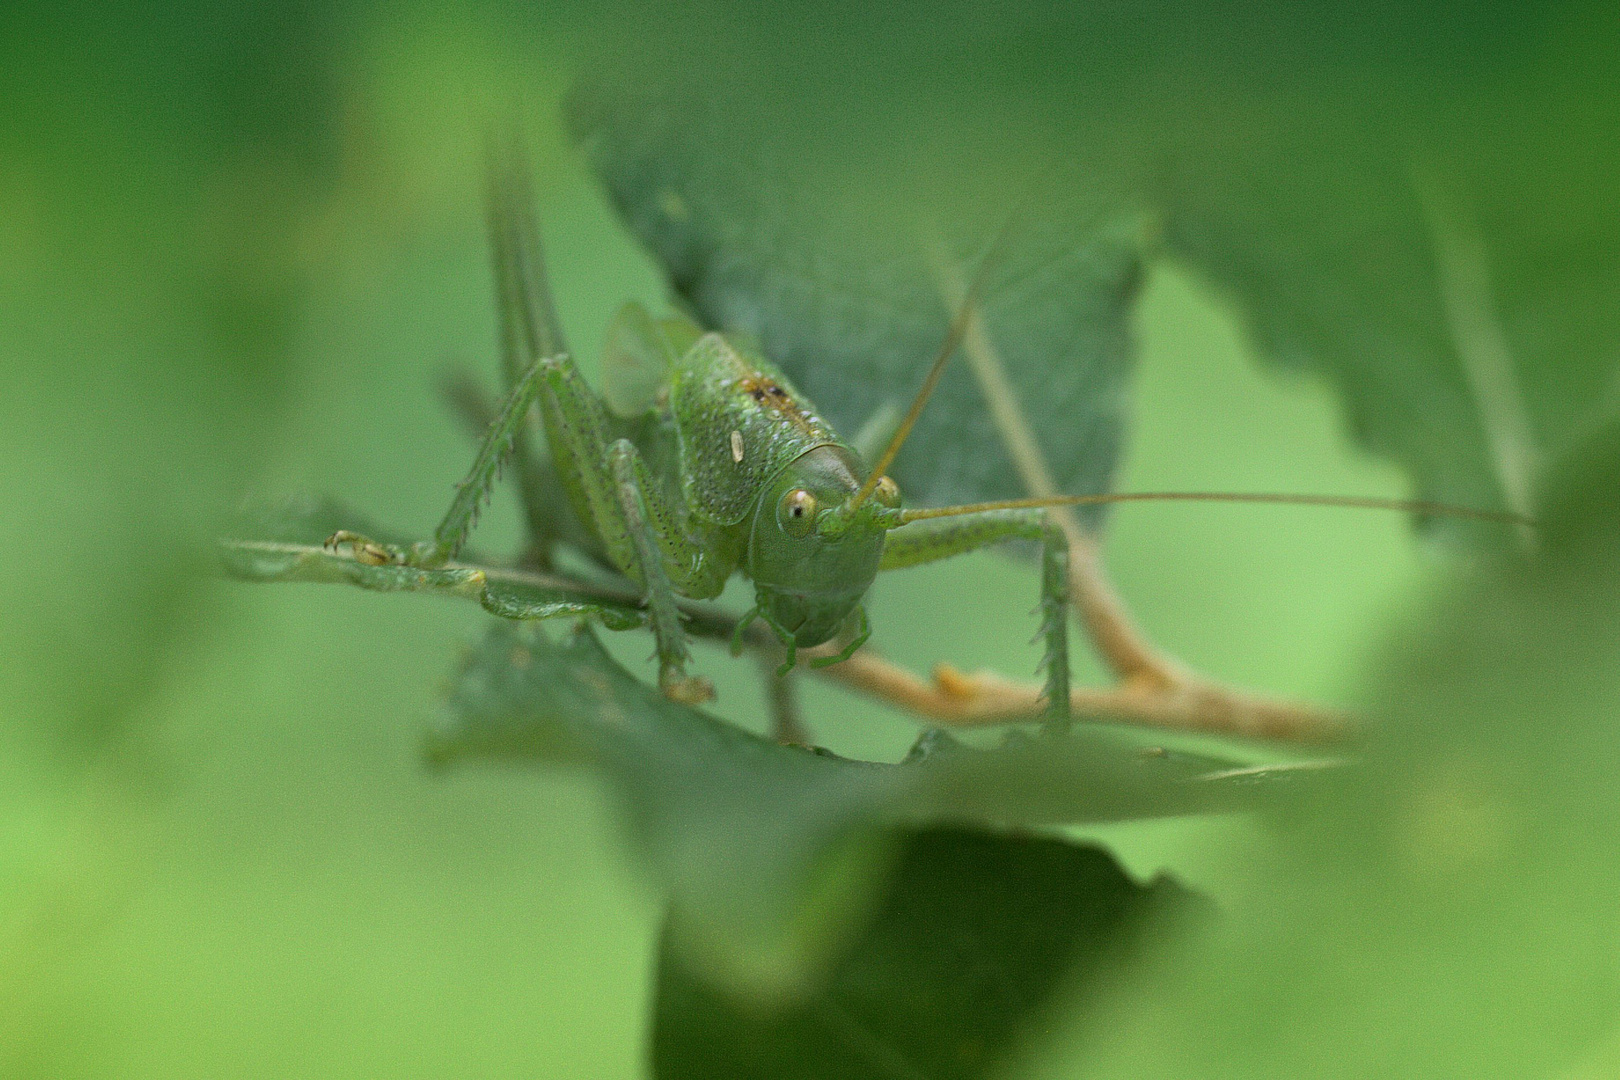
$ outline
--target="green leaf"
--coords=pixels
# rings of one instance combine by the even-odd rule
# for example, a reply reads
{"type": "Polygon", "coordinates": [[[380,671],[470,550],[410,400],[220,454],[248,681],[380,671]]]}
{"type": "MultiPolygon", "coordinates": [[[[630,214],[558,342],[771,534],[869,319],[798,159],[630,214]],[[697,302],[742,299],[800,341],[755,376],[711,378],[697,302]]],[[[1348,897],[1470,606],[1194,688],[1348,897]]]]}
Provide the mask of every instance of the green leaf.
{"type": "Polygon", "coordinates": [[[892,862],[894,832],[939,823],[1002,827],[1112,821],[1245,808],[1311,774],[1309,766],[1254,772],[1231,760],[1149,749],[1131,733],[1092,724],[1058,740],[1013,733],[994,749],[972,748],[937,732],[925,736],[907,759],[897,764],[852,761],[801,747],[778,745],[660,695],[619,668],[585,629],[558,645],[532,624],[493,625],[465,663],[428,751],[437,763],[484,758],[589,762],[622,804],[646,860],[671,897],[670,933],[693,968],[715,982],[764,1001],[787,1001],[811,988],[869,911],[885,868],[892,862]]]}
{"type": "MultiPolygon", "coordinates": [[[[1122,404],[1130,368],[1129,315],[1140,279],[1147,224],[1134,205],[1106,193],[1048,185],[1020,200],[989,199],[995,185],[977,184],[978,205],[956,192],[949,208],[925,214],[903,204],[874,211],[868,198],[815,166],[816,154],[805,141],[792,142],[799,117],[742,107],[709,93],[641,94],[596,81],[577,92],[570,111],[573,127],[622,216],[664,267],[675,289],[704,322],[760,344],[846,438],[883,411],[905,412],[942,343],[960,295],[992,249],[981,306],[1005,373],[1063,490],[1088,493],[1108,490],[1123,438],[1122,404]]],[[[959,360],[948,370],[892,472],[909,500],[928,505],[1026,495],[968,365],[959,360]]]]}
{"type": "Polygon", "coordinates": [[[785,1010],[750,1008],[692,971],[669,936],[662,952],[652,1035],[653,1069],[659,1080],[723,1077],[766,1080],[897,1077],[963,1078],[985,1076],[1038,1020],[1059,988],[1071,995],[1117,975],[1152,936],[1178,927],[1160,920],[1168,913],[1185,914],[1194,897],[1166,879],[1139,886],[1102,849],[1029,835],[986,834],[947,826],[910,832],[900,843],[894,869],[872,918],[815,994],[785,1010]]]}

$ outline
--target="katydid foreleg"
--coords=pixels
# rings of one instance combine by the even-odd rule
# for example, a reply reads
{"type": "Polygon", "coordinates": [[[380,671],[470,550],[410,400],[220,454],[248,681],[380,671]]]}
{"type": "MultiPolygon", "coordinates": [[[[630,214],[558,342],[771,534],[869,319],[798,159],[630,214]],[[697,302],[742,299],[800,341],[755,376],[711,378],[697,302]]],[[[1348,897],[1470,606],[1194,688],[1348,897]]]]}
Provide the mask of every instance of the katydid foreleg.
{"type": "Polygon", "coordinates": [[[995,510],[915,521],[888,532],[879,571],[897,569],[945,559],[1000,542],[1017,539],[1034,540],[1042,544],[1042,562],[1039,637],[1045,639],[1041,668],[1045,677],[1046,721],[1062,729],[1069,723],[1068,602],[1067,576],[1069,552],[1066,536],[1049,509],[1023,508],[995,510]]]}
{"type": "Polygon", "coordinates": [[[551,361],[542,360],[532,365],[518,377],[488,425],[474,463],[466,478],[456,485],[455,499],[435,532],[434,541],[415,544],[409,551],[377,543],[361,534],[341,529],[325,539],[326,547],[348,546],[357,560],[374,565],[398,563],[437,568],[456,556],[465,542],[505,460],[510,453],[536,398],[542,394],[545,365],[551,361]]]}
{"type": "Polygon", "coordinates": [[[1068,621],[1069,573],[1070,552],[1067,534],[1054,511],[1047,509],[1042,516],[1042,581],[1040,606],[1042,621],[1037,637],[1044,638],[1045,649],[1039,670],[1045,675],[1046,720],[1050,729],[1057,733],[1067,732],[1070,722],[1070,673],[1067,629],[1068,621]]]}

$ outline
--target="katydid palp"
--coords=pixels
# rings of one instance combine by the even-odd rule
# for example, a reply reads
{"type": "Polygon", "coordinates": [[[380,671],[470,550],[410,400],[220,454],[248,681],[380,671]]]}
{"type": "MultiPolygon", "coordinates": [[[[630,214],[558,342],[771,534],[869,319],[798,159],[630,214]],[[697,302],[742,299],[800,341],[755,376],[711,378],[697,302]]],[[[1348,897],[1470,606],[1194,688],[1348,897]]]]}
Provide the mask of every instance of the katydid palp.
{"type": "Polygon", "coordinates": [[[567,540],[639,588],[656,644],[660,689],[674,699],[695,703],[713,695],[706,681],[686,675],[689,651],[676,597],[699,600],[717,597],[735,572],[752,580],[756,602],[738,625],[737,641],[756,618],[769,628],[786,653],[779,675],[794,667],[797,651],[840,639],[839,651],[811,662],[819,666],[848,659],[870,633],[861,600],[880,571],[923,564],[1012,539],[1040,544],[1045,718],[1060,726],[1069,720],[1069,535],[1052,513],[1058,507],[1113,502],[1180,499],[1362,506],[1517,521],[1514,516],[1400,500],[1207,493],[1127,493],[1029,498],[937,508],[903,509],[897,485],[886,474],[972,320],[999,239],[962,295],[932,366],[907,412],[886,439],[843,439],[768,358],[681,315],[655,318],[637,303],[623,306],[606,334],[601,393],[590,390],[567,351],[549,296],[525,172],[516,158],[491,170],[489,217],[508,392],[434,541],[403,550],[378,545],[355,533],[336,532],[327,545],[348,545],[361,560],[441,566],[459,551],[503,459],[514,450],[537,544],[567,540]],[[538,405],[549,458],[529,454],[527,427],[538,405]]]}

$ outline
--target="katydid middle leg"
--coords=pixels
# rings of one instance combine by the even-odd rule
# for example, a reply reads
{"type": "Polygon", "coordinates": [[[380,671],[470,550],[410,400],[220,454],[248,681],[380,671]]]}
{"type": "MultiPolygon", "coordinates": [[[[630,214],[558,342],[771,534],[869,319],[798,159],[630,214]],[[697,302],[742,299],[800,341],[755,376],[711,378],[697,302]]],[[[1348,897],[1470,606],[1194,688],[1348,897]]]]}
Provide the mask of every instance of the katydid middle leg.
{"type": "Polygon", "coordinates": [[[570,358],[560,357],[542,361],[540,400],[553,462],[576,510],[602,540],[611,562],[643,588],[658,655],[660,688],[672,698],[694,702],[713,696],[706,682],[686,677],[685,668],[690,656],[675,599],[676,591],[699,598],[718,594],[735,563],[706,549],[702,536],[692,536],[652,478],[637,448],[625,438],[608,442],[609,425],[599,399],[589,390],[570,358]]]}
{"type": "Polygon", "coordinates": [[[1045,640],[1041,669],[1045,675],[1046,722],[1057,730],[1066,729],[1070,721],[1070,701],[1068,643],[1068,539],[1050,509],[1003,509],[956,516],[917,520],[891,531],[887,536],[879,570],[891,570],[940,560],[1004,541],[1016,539],[1035,540],[1042,544],[1042,562],[1039,636],[1045,640]]]}
{"type": "MultiPolygon", "coordinates": [[[[607,465],[620,511],[619,519],[600,522],[611,551],[615,546],[612,533],[621,529],[635,555],[633,561],[622,567],[643,586],[659,664],[659,688],[670,697],[693,705],[714,697],[712,687],[706,680],[689,677],[684,672],[691,657],[675,600],[675,590],[664,555],[671,546],[689,544],[660,511],[647,471],[638,451],[628,440],[620,439],[607,448],[607,465]]],[[[692,566],[700,553],[693,551],[677,563],[692,566]]]]}

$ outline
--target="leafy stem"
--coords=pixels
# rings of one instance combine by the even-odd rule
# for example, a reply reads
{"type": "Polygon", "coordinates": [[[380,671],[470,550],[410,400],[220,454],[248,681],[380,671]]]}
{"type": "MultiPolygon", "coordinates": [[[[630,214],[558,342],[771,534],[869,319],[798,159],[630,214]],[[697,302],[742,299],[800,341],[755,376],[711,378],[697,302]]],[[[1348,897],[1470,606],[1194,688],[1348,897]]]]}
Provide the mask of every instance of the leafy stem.
{"type": "MultiPolygon", "coordinates": [[[[220,544],[227,573],[242,581],[348,583],[373,590],[430,592],[476,600],[490,612],[513,620],[592,615],[614,628],[628,628],[643,622],[638,594],[627,580],[622,587],[521,568],[453,562],[434,568],[368,564],[350,553],[308,544],[227,539],[220,544]]],[[[1316,706],[1261,698],[1198,682],[1165,688],[1127,682],[1110,688],[1072,687],[1071,708],[1075,715],[1164,729],[1315,742],[1343,737],[1353,727],[1348,717],[1316,706]]],[[[962,673],[942,663],[927,680],[864,646],[843,663],[814,669],[813,673],[939,725],[969,727],[1028,722],[1040,718],[1045,706],[1040,683],[1013,680],[994,672],[962,673]]],[[[739,617],[713,604],[680,601],[688,632],[711,641],[730,642],[735,638],[762,655],[780,650],[773,634],[757,623],[745,627],[739,617]]],[[[841,646],[835,642],[806,652],[814,657],[834,655],[841,646]]]]}

